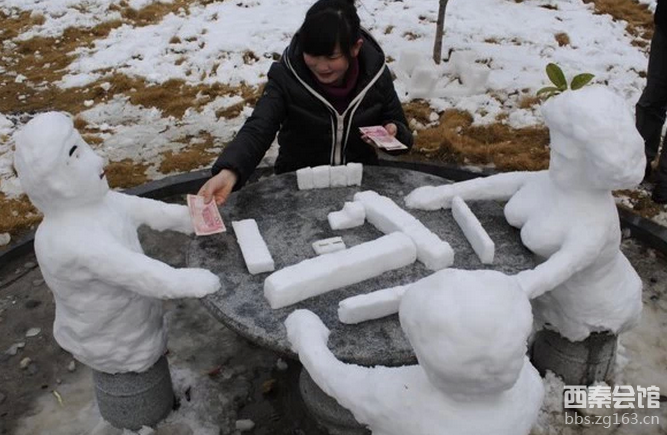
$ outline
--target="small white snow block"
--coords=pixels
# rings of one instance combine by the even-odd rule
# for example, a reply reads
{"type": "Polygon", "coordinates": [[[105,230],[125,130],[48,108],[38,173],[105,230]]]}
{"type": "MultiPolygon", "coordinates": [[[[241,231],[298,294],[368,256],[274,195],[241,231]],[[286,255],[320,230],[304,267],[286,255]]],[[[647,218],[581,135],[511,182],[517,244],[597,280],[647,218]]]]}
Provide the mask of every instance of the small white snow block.
{"type": "Polygon", "coordinates": [[[313,180],[314,188],[326,188],[330,187],[330,172],[331,166],[323,165],[312,168],[313,180]]]}
{"type": "Polygon", "coordinates": [[[437,83],[440,77],[440,70],[432,61],[431,64],[425,64],[414,69],[409,83],[408,92],[411,98],[430,98],[434,96],[434,91],[437,83]]]}
{"type": "Polygon", "coordinates": [[[344,250],[308,259],[275,272],[264,281],[264,295],[273,309],[278,309],[321,294],[378,276],[385,272],[403,267],[413,263],[416,259],[417,253],[416,247],[410,238],[402,233],[395,233],[344,250]]]}
{"type": "Polygon", "coordinates": [[[363,164],[351,162],[346,164],[347,172],[347,186],[361,186],[362,181],[363,177],[363,164]]]}
{"type": "Polygon", "coordinates": [[[347,186],[347,175],[348,171],[346,166],[330,166],[330,187],[343,187],[347,186]]]}
{"type": "Polygon", "coordinates": [[[380,290],[370,293],[347,298],[339,302],[338,315],[340,322],[347,324],[355,324],[388,316],[398,312],[401,299],[406,290],[407,286],[399,286],[380,290]]]}
{"type": "Polygon", "coordinates": [[[493,263],[495,247],[494,243],[477,218],[461,197],[457,196],[452,199],[452,215],[459,226],[470,243],[473,249],[483,264],[489,264],[493,263]]]}
{"type": "Polygon", "coordinates": [[[339,230],[353,228],[364,224],[366,215],[364,206],[359,202],[346,202],[342,210],[329,213],[327,218],[331,228],[334,230],[339,230]]]}
{"type": "Polygon", "coordinates": [[[313,189],[314,187],[313,175],[313,171],[311,167],[307,167],[296,170],[298,189],[301,190],[306,190],[313,189]]]}
{"type": "Polygon", "coordinates": [[[394,201],[387,197],[382,196],[372,191],[366,191],[355,194],[354,200],[363,204],[366,212],[366,220],[384,233],[388,234],[399,231],[409,235],[417,247],[419,261],[426,265],[430,270],[439,270],[453,264],[454,258],[454,253],[449,244],[441,239],[427,228],[417,219],[397,205],[394,201]]]}
{"type": "Polygon", "coordinates": [[[491,69],[485,65],[477,63],[473,53],[467,52],[456,51],[452,53],[449,62],[452,67],[454,74],[458,76],[463,86],[468,89],[469,93],[472,94],[485,91],[491,69]]]}
{"type": "Polygon", "coordinates": [[[397,69],[402,72],[409,76],[411,76],[416,67],[420,64],[425,60],[425,56],[420,51],[412,50],[403,50],[399,55],[397,63],[397,69]]]}
{"type": "Polygon", "coordinates": [[[252,275],[275,270],[275,265],[267,246],[259,231],[256,221],[253,218],[240,221],[233,221],[232,225],[244,259],[249,271],[252,275]]]}
{"type": "Polygon", "coordinates": [[[313,243],[312,246],[317,255],[321,255],[346,249],[345,243],[341,237],[334,237],[326,239],[320,240],[313,243]]]}

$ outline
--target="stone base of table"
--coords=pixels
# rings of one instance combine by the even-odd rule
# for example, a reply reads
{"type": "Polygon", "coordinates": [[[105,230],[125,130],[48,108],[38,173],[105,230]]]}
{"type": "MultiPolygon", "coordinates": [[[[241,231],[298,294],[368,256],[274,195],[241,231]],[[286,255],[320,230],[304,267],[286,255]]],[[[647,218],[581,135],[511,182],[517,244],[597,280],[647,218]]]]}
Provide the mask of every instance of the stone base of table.
{"type": "Polygon", "coordinates": [[[618,336],[610,332],[593,333],[585,340],[578,342],[573,342],[563,337],[559,333],[549,330],[542,330],[537,333],[532,349],[532,355],[531,359],[533,364],[543,376],[547,369],[561,377],[566,385],[590,385],[596,382],[603,381],[608,382],[612,376],[615,362],[618,336]]]}
{"type": "Polygon", "coordinates": [[[339,405],[334,399],[323,392],[312,379],[304,367],[301,371],[299,379],[299,389],[306,407],[313,418],[318,424],[331,435],[369,435],[372,433],[359,423],[356,420],[350,411],[339,405]]]}
{"type": "Polygon", "coordinates": [[[145,426],[154,426],[161,421],[171,412],[174,402],[174,395],[168,360],[163,356],[147,371],[140,373],[135,372],[115,374],[109,374],[93,370],[93,378],[97,403],[102,417],[114,427],[136,431],[145,426]]]}

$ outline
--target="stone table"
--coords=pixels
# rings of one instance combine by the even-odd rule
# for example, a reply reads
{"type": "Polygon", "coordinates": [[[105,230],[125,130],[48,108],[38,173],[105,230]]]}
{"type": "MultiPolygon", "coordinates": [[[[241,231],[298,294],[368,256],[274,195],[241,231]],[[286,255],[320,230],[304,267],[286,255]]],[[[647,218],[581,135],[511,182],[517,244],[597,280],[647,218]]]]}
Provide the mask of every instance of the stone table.
{"type": "MultiPolygon", "coordinates": [[[[231,195],[220,211],[229,230],[225,233],[193,239],[188,247],[187,266],[206,268],[219,276],[223,285],[220,291],[203,299],[204,305],[225,325],[257,344],[294,358],[285,331],[284,320],[294,309],[305,308],[317,314],[331,331],[328,346],[341,361],[369,366],[376,365],[397,366],[416,363],[416,358],[399,324],[397,315],[356,325],[345,325],[339,322],[337,315],[338,302],[344,298],[384,288],[411,283],[432,273],[419,262],[358,284],[324,294],[278,310],[272,310],[263,295],[263,282],[269,274],[249,275],[231,227],[231,221],[254,218],[273,257],[277,270],[315,256],[311,244],[319,239],[341,236],[348,248],[384,235],[370,224],[347,230],[332,231],[327,220],[327,213],[341,209],[346,201],[351,201],[355,192],[373,190],[394,200],[399,206],[404,207],[404,197],[418,186],[446,184],[444,179],[424,173],[395,168],[365,166],[362,187],[343,187],[298,191],[295,173],[270,177],[250,185],[231,195]]],[[[502,204],[494,201],[479,201],[468,204],[495,243],[495,257],[493,265],[482,265],[452,216],[451,210],[427,211],[409,210],[422,223],[451,245],[455,253],[454,267],[462,269],[492,269],[511,274],[536,266],[533,254],[521,244],[519,231],[509,226],[504,217],[502,204]]]]}

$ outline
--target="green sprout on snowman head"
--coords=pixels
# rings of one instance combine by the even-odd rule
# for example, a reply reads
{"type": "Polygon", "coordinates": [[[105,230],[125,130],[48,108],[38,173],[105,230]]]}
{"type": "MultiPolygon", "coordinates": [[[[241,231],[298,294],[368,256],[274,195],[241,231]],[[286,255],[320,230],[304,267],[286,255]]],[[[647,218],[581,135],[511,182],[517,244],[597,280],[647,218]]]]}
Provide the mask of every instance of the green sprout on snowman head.
{"type": "MultiPolygon", "coordinates": [[[[554,86],[547,86],[537,91],[537,96],[542,97],[546,100],[567,90],[568,90],[568,84],[565,76],[561,68],[557,65],[553,63],[549,63],[546,68],[546,72],[548,77],[554,86]]],[[[572,80],[569,86],[571,90],[578,90],[590,82],[594,77],[594,75],[589,73],[583,73],[575,76],[572,80]]]]}

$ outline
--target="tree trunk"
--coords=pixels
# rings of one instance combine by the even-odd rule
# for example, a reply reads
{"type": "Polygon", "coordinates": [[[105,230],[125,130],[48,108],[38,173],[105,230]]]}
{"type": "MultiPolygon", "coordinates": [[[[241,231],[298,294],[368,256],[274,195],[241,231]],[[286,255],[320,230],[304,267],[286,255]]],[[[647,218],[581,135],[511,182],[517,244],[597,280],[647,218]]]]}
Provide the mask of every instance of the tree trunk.
{"type": "Polygon", "coordinates": [[[448,2],[448,0],[439,0],[439,9],[438,13],[436,33],[433,54],[433,58],[436,64],[440,64],[442,59],[442,43],[444,31],[445,13],[448,2]]]}

